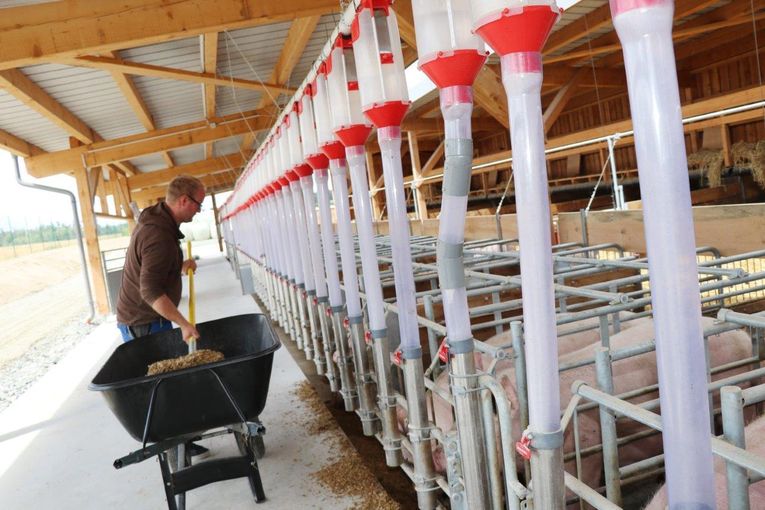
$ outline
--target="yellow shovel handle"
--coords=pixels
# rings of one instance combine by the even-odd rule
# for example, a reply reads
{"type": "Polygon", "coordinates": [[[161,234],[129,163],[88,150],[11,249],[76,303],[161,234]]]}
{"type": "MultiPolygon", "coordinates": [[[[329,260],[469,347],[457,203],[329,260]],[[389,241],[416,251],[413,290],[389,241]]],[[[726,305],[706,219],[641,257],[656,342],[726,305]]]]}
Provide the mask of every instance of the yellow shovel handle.
{"type": "MultiPolygon", "coordinates": [[[[192,269],[188,267],[187,272],[189,280],[189,321],[192,326],[196,327],[195,308],[194,274],[192,269]]],[[[190,337],[189,342],[189,353],[196,351],[196,339],[190,337]]],[[[192,254],[191,241],[187,241],[187,257],[190,261],[192,258],[192,254]]]]}

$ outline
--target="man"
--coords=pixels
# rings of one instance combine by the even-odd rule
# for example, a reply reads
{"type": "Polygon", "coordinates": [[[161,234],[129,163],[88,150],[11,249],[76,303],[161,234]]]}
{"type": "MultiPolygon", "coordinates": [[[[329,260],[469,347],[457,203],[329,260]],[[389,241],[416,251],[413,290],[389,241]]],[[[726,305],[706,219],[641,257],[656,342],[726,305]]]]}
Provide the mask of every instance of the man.
{"type": "MultiPolygon", "coordinates": [[[[183,254],[178,241],[185,237],[178,228],[181,223],[190,222],[196,213],[200,212],[205,195],[204,185],[196,178],[188,176],[178,176],[169,184],[165,201],[143,210],[138,220],[138,224],[132,234],[127,252],[117,307],[118,327],[125,342],[154,333],[171,329],[173,321],[180,327],[183,339],[199,338],[199,332],[182,314],[177,308],[181,298],[182,286],[182,276],[188,269],[197,270],[194,259],[183,260],[183,254]]],[[[203,458],[209,454],[209,449],[194,443],[187,443],[191,455],[203,458]]]]}
{"type": "Polygon", "coordinates": [[[196,270],[196,263],[191,259],[185,261],[178,241],[184,237],[178,228],[181,223],[191,221],[196,213],[200,211],[205,195],[204,185],[196,178],[188,176],[178,176],[169,184],[165,202],[144,209],[139,217],[137,226],[132,234],[126,256],[125,264],[117,306],[117,316],[118,326],[124,341],[171,329],[173,321],[180,327],[184,340],[199,337],[199,333],[182,314],[177,307],[181,299],[182,283],[181,275],[189,269],[196,270]]]}

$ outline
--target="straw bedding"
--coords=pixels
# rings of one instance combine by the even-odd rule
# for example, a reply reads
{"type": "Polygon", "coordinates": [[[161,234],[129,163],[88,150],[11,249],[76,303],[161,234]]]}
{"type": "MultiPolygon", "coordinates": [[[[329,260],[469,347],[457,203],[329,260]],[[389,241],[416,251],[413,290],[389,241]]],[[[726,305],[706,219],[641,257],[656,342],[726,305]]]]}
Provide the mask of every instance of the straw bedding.
{"type": "Polygon", "coordinates": [[[221,352],[207,349],[202,349],[189,354],[179,357],[171,359],[163,360],[150,364],[148,368],[147,375],[155,375],[211,363],[223,360],[224,356],[221,352]]]}

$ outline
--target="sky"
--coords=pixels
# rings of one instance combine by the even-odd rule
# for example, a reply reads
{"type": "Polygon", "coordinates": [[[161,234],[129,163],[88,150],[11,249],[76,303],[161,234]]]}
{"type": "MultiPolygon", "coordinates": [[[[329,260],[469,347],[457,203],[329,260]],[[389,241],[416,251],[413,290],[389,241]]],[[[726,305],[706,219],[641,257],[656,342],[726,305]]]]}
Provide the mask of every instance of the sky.
{"type": "MultiPolygon", "coordinates": [[[[0,229],[6,230],[12,225],[15,229],[57,222],[72,222],[68,197],[60,194],[50,193],[23,187],[16,183],[13,162],[10,153],[0,149],[0,229]]],[[[427,77],[416,69],[416,62],[405,71],[411,100],[413,101],[429,92],[434,87],[427,77]]],[[[76,185],[73,177],[62,175],[39,179],[32,178],[27,175],[23,166],[23,158],[20,159],[22,178],[27,181],[36,182],[55,187],[66,189],[76,194],[76,185]]],[[[566,9],[580,0],[558,0],[559,7],[566,9]]],[[[205,203],[206,210],[212,206],[209,196],[205,203]]],[[[109,222],[100,218],[98,222],[109,222]]]]}

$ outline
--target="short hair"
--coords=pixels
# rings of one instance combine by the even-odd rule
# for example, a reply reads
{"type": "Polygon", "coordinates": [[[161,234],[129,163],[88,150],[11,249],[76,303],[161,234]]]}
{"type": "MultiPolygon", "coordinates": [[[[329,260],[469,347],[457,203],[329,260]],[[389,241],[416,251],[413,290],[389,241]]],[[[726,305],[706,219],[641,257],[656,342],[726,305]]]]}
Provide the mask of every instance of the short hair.
{"type": "Polygon", "coordinates": [[[187,175],[181,175],[174,178],[169,185],[166,194],[166,201],[170,203],[177,201],[182,195],[191,195],[200,190],[204,190],[204,186],[200,180],[194,177],[187,175]]]}

